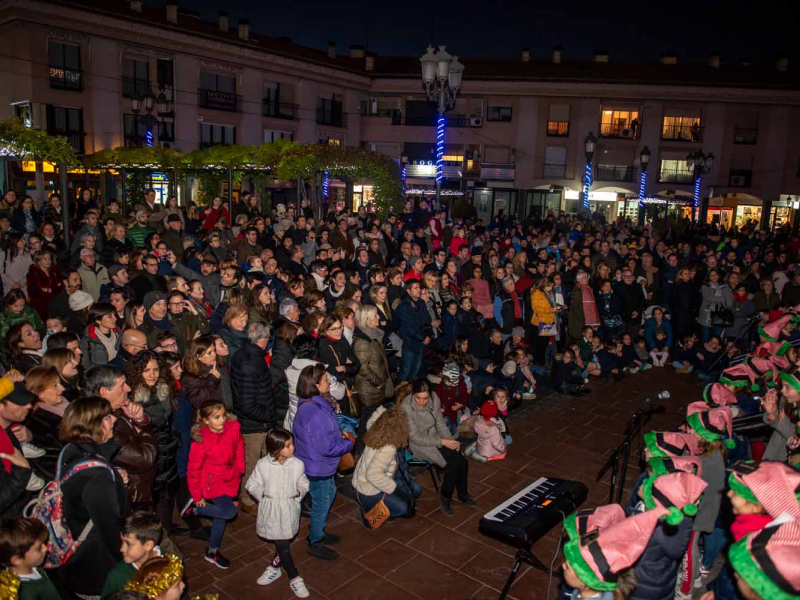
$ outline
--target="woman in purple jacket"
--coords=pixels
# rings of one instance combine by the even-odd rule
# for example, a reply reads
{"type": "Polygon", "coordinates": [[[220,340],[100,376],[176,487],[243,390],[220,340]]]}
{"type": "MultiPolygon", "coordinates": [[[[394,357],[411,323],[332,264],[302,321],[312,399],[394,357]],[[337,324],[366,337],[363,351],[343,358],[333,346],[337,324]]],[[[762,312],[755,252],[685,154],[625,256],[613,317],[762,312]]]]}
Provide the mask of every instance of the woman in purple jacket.
{"type": "Polygon", "coordinates": [[[333,560],[340,555],[327,545],[338,543],[339,537],[331,533],[325,533],[328,513],[335,499],[336,489],[334,478],[340,457],[352,451],[354,443],[339,430],[335,409],[323,396],[329,391],[330,384],[324,365],[317,364],[306,367],[300,374],[297,386],[298,407],[293,426],[295,441],[295,456],[304,463],[306,474],[309,480],[312,505],[310,521],[309,554],[320,559],[333,560]]]}

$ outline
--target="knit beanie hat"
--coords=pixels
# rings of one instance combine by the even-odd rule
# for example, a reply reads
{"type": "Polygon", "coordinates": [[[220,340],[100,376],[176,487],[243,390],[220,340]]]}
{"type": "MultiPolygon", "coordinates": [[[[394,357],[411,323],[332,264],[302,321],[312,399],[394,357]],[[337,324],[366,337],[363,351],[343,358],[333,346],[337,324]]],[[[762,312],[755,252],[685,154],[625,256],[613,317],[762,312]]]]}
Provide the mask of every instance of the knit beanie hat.
{"type": "Polygon", "coordinates": [[[786,314],[765,326],[757,328],[758,334],[767,341],[774,342],[779,341],[780,335],[783,328],[789,323],[792,318],[792,314],[786,314]]]}
{"type": "Polygon", "coordinates": [[[772,361],[758,356],[747,356],[744,361],[744,364],[748,366],[758,378],[763,378],[767,386],[771,388],[777,386],[778,374],[778,370],[772,361]]]}
{"type": "Polygon", "coordinates": [[[443,379],[447,380],[451,385],[456,385],[458,382],[460,374],[460,369],[458,365],[454,362],[449,362],[444,365],[443,369],[441,374],[443,379]]]}
{"type": "Polygon", "coordinates": [[[736,404],[738,401],[735,395],[722,384],[718,383],[712,383],[706,385],[703,391],[703,400],[710,406],[726,406],[732,404],[736,404]]]}
{"type": "Polygon", "coordinates": [[[751,392],[758,390],[758,386],[755,382],[755,373],[746,365],[742,363],[725,369],[720,376],[719,381],[724,384],[736,387],[750,387],[751,392]]]}
{"type": "Polygon", "coordinates": [[[510,360],[505,362],[502,368],[502,374],[506,377],[512,377],[516,372],[517,365],[514,361],[510,360]]]}
{"type": "Polygon", "coordinates": [[[677,457],[687,454],[694,455],[698,454],[700,450],[700,446],[696,439],[690,434],[682,432],[651,432],[644,434],[644,439],[645,445],[651,456],[663,458],[677,457]]]}
{"type": "Polygon", "coordinates": [[[685,472],[677,472],[664,475],[654,475],[645,480],[642,485],[642,494],[646,509],[651,510],[659,507],[668,511],[665,520],[669,525],[678,525],[683,521],[684,515],[692,517],[697,514],[697,502],[707,485],[699,476],[685,472]]]}
{"type": "Polygon", "coordinates": [[[69,296],[69,308],[74,311],[79,311],[92,305],[95,302],[90,294],[81,290],[78,290],[69,296]]]}
{"type": "Polygon", "coordinates": [[[480,413],[485,421],[488,421],[495,417],[498,413],[498,408],[496,403],[492,400],[488,400],[481,405],[480,413]]]}
{"type": "Polygon", "coordinates": [[[732,428],[732,415],[730,407],[710,408],[703,402],[692,402],[687,408],[687,423],[697,436],[709,442],[723,441],[726,448],[731,449],[735,447],[732,428]]]}
{"type": "Polygon", "coordinates": [[[659,476],[677,472],[684,472],[698,475],[702,475],[702,462],[699,457],[693,456],[680,456],[682,457],[663,458],[657,457],[649,458],[648,465],[652,470],[654,476],[659,476]]]}
{"type": "Polygon", "coordinates": [[[729,478],[730,487],[733,492],[747,501],[761,505],[772,518],[777,519],[784,515],[800,522],[800,472],[784,463],[766,461],[756,465],[751,462],[737,463],[731,467],[729,478]]]}
{"type": "Polygon", "coordinates": [[[143,305],[145,310],[149,311],[154,304],[162,300],[167,301],[167,296],[163,292],[157,291],[150,291],[145,294],[143,301],[143,305]]]}
{"type": "Polygon", "coordinates": [[[565,543],[564,550],[565,558],[579,579],[590,589],[600,591],[614,591],[617,587],[617,578],[619,573],[635,564],[645,549],[660,518],[668,514],[667,509],[657,508],[625,519],[593,534],[565,543]]]}
{"type": "Polygon", "coordinates": [[[760,598],[772,600],[796,600],[800,595],[800,563],[797,558],[800,554],[800,524],[791,521],[773,526],[769,526],[760,531],[752,533],[731,546],[728,557],[732,567],[760,598]]]}
{"type": "Polygon", "coordinates": [[[789,385],[796,390],[800,392],[800,371],[797,367],[793,367],[787,371],[782,371],[778,374],[781,380],[789,385]]]}
{"type": "Polygon", "coordinates": [[[588,509],[577,511],[568,516],[564,521],[564,526],[569,540],[578,540],[585,535],[596,530],[602,530],[625,519],[625,512],[622,506],[618,504],[610,504],[588,509]]]}

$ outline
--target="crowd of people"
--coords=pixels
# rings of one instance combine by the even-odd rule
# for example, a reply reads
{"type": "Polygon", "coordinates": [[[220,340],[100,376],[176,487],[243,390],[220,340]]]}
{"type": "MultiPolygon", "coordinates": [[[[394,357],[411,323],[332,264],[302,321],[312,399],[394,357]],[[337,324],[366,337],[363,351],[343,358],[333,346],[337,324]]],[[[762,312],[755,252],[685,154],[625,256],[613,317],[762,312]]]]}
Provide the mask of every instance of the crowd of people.
{"type": "Polygon", "coordinates": [[[206,541],[205,559],[216,569],[232,564],[223,554],[226,525],[242,510],[256,518],[257,534],[276,548],[257,583],[269,586],[285,572],[295,596],[310,595],[289,549],[303,515],[309,517],[308,553],[318,560],[336,560],[338,536],[326,527],[339,479],[348,476],[366,528],[379,527],[388,520],[414,517],[421,488],[413,477],[418,465],[439,473],[439,509],[478,508],[469,491],[469,463],[502,461],[513,441],[510,416],[543,390],[583,397],[595,379],[617,381],[651,368],[671,368],[709,387],[690,408],[685,432],[658,434],[648,447],[652,460],[632,510],[641,514],[589,527],[579,518],[566,548],[565,595],[633,593],[636,598],[672,598],[681,558],[690,551],[689,586],[734,585],[729,565],[757,592],[742,592],[744,598],[766,597],[752,579],[755,559],[759,583],[775,577],[786,598],[800,594],[798,580],[779,561],[796,524],[754,519],[733,526],[734,535],[757,523],[777,537],[725,549],[725,467],[736,468],[753,496],[731,481],[733,513],[738,514],[736,494],[754,505],[762,502],[747,478],[777,468],[792,482],[800,381],[795,378],[795,305],[800,304],[799,238],[788,229],[761,232],[755,224],[726,231],[682,221],[663,234],[627,222],[553,214],[525,219],[453,219],[423,199],[407,202],[401,214],[328,209],[320,219],[306,202],[274,206],[246,192],[232,205],[215,196],[205,206],[157,203],[152,189],[126,213],[116,199],[104,204],[85,189],[71,205],[71,244],[65,245],[61,199],[53,194],[43,208],[9,191],[0,202],[2,309],[0,316],[3,376],[0,385],[0,561],[6,568],[1,577],[24,598],[178,598],[185,594],[177,536],[206,541]],[[618,578],[621,571],[642,563],[632,542],[618,558],[604,562],[603,551],[636,529],[646,558],[646,531],[672,535],[671,526],[682,535],[667,552],[672,591],[640,574],[618,578]],[[733,441],[729,420],[733,411],[759,418],[775,430],[765,449],[756,438],[733,441]],[[763,458],[761,464],[734,466],[734,459],[763,458]],[[674,487],[689,501],[663,500],[674,487]],[[775,547],[776,569],[760,566],[775,547]],[[756,401],[757,383],[773,388],[756,401]],[[700,513],[689,515],[701,493],[700,513]]]}

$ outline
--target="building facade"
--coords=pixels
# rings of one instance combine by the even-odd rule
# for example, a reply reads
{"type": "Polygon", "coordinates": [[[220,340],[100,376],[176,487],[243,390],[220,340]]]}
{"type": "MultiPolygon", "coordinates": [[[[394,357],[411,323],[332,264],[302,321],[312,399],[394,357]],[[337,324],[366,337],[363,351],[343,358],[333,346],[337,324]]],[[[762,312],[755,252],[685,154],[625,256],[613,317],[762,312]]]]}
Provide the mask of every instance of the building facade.
{"type": "MultiPolygon", "coordinates": [[[[169,1],[165,7],[143,6],[139,0],[6,0],[0,4],[0,16],[6,41],[1,58],[6,79],[0,89],[0,117],[18,115],[51,133],[65,136],[79,153],[89,154],[107,148],[164,144],[185,152],[218,144],[259,144],[280,139],[367,147],[404,163],[407,194],[420,197],[434,194],[436,115],[422,88],[418,57],[375,57],[357,46],[340,55],[332,43],[325,52],[251,32],[248,21],[221,13],[218,22],[209,22],[169,1]]],[[[784,59],[769,68],[746,66],[724,67],[716,56],[706,65],[684,65],[667,56],[659,64],[617,64],[602,52],[591,61],[568,61],[557,48],[550,56],[535,58],[525,49],[518,58],[464,59],[464,82],[455,106],[446,116],[443,195],[467,198],[486,221],[502,212],[525,216],[552,210],[577,211],[587,163],[583,139],[592,131],[598,139],[591,167],[590,207],[610,217],[637,215],[641,178],[640,154],[646,146],[651,153],[644,184],[649,212],[668,209],[678,214],[690,212],[696,183],[685,157],[694,150],[714,154],[713,168],[699,180],[699,196],[708,199],[708,218],[728,225],[754,218],[771,225],[793,218],[800,199],[800,149],[789,141],[800,135],[800,82],[784,59]]],[[[355,186],[356,203],[370,201],[369,183],[355,186]]]]}

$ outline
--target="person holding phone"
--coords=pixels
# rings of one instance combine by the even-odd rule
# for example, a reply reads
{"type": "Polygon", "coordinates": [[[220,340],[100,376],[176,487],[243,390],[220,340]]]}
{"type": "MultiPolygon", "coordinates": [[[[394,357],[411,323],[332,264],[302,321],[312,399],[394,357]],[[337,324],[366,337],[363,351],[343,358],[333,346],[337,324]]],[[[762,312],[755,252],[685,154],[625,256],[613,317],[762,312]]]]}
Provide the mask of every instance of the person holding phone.
{"type": "Polygon", "coordinates": [[[187,298],[182,292],[175,290],[168,297],[168,304],[169,316],[173,326],[173,332],[176,336],[179,347],[183,352],[187,350],[191,341],[210,332],[209,322],[194,305],[187,298]]]}

